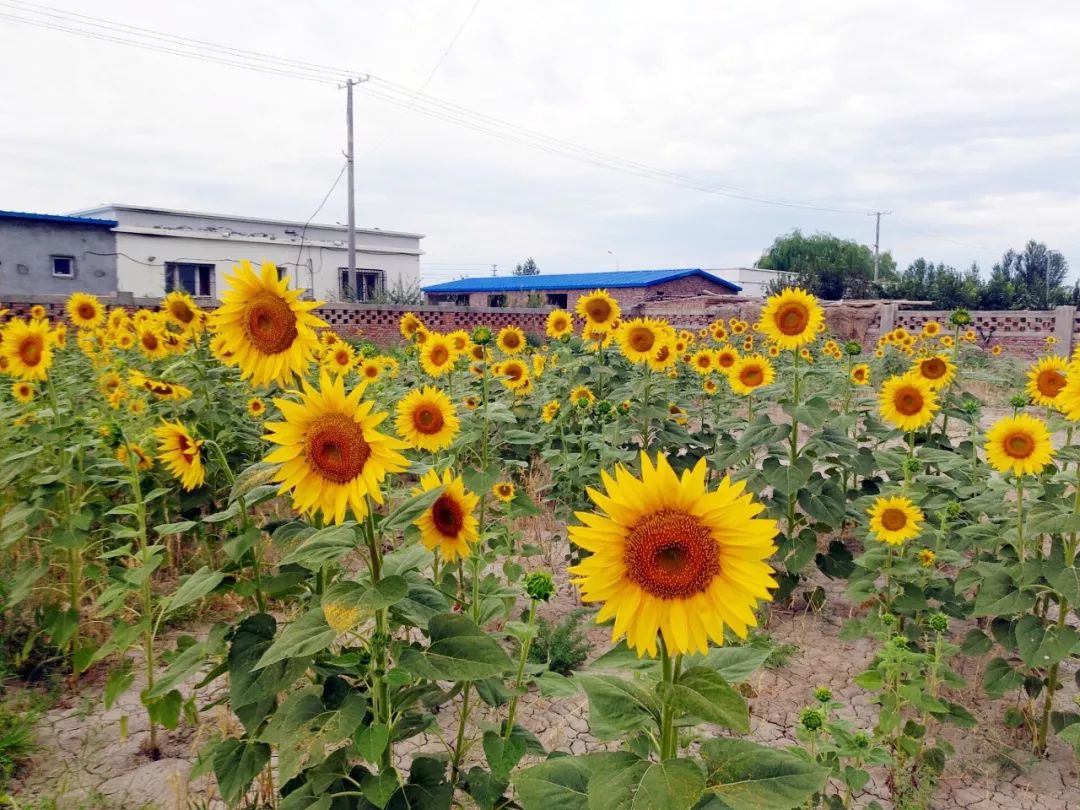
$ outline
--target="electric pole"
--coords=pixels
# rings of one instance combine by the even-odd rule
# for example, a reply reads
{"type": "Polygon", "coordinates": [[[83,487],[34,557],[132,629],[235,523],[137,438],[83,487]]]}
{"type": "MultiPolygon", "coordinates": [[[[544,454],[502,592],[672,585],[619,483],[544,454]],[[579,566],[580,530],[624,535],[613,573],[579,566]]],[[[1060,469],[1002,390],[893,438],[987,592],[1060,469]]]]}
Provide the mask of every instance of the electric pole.
{"type": "Polygon", "coordinates": [[[497,264],[493,264],[491,265],[492,269],[492,273],[493,277],[497,276],[497,264]]]}
{"type": "Polygon", "coordinates": [[[893,213],[890,211],[876,211],[867,215],[876,217],[874,252],[874,267],[873,278],[874,282],[878,282],[879,278],[879,268],[880,258],[879,254],[880,228],[881,217],[893,213]]]}
{"type": "Polygon", "coordinates": [[[346,113],[347,133],[347,147],[345,156],[347,161],[347,208],[348,230],[348,283],[351,288],[355,283],[356,255],[355,216],[354,144],[353,87],[357,84],[367,81],[369,77],[365,76],[359,79],[347,78],[345,86],[347,93],[346,113]]]}

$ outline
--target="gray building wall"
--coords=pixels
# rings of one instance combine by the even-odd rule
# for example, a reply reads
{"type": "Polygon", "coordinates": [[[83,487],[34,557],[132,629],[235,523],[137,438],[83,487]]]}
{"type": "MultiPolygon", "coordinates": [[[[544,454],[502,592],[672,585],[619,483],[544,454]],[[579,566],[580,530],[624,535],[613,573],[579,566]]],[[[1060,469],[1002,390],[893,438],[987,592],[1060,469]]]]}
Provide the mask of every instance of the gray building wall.
{"type": "Polygon", "coordinates": [[[86,292],[98,295],[113,295],[117,288],[116,236],[110,228],[73,223],[0,218],[0,297],[13,294],[69,294],[75,292],[86,292]],[[75,273],[71,278],[53,276],[51,258],[55,255],[75,257],[75,273]]]}

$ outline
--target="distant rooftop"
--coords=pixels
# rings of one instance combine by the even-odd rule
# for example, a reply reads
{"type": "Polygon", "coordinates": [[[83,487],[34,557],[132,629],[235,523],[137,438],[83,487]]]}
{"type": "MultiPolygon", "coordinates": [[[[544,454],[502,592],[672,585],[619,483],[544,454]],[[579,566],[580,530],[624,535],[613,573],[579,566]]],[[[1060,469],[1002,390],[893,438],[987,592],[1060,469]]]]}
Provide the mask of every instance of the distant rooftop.
{"type": "Polygon", "coordinates": [[[476,277],[442,283],[422,288],[425,293],[521,292],[550,290],[613,289],[649,287],[662,283],[689,277],[700,277],[724,286],[735,292],[742,290],[740,286],[699,268],[683,268],[679,269],[635,270],[566,274],[545,274],[526,276],[476,277]]]}
{"type": "MultiPolygon", "coordinates": [[[[227,214],[214,213],[125,204],[107,204],[94,208],[74,212],[73,216],[85,216],[113,210],[141,212],[212,219],[236,220],[260,224],[300,228],[336,230],[347,233],[347,225],[296,221],[227,214]]],[[[356,227],[357,232],[424,239],[424,234],[381,229],[376,227],[356,227]]]]}
{"type": "Polygon", "coordinates": [[[79,216],[48,214],[0,210],[0,219],[35,221],[74,224],[112,228],[118,225],[117,221],[108,219],[94,218],[79,216]]]}

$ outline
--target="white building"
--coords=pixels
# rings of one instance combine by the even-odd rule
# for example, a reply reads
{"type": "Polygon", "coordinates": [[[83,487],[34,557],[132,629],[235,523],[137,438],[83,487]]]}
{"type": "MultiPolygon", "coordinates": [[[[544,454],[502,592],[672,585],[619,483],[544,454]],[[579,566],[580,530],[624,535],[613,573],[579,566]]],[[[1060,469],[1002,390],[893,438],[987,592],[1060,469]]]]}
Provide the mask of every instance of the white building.
{"type": "Polygon", "coordinates": [[[767,287],[772,281],[780,281],[789,274],[773,270],[758,268],[735,267],[731,268],[712,269],[706,270],[738,285],[742,288],[741,295],[750,298],[762,298],[768,295],[767,287]]]}
{"type": "Polygon", "coordinates": [[[293,278],[294,285],[308,289],[310,297],[326,300],[370,300],[386,289],[419,287],[420,234],[360,228],[356,229],[356,274],[348,276],[347,227],[268,219],[240,217],[126,205],[112,204],[85,211],[79,215],[116,220],[117,290],[141,297],[159,297],[174,289],[183,289],[199,297],[217,297],[226,286],[225,277],[240,260],[248,259],[257,265],[268,261],[293,278]]]}

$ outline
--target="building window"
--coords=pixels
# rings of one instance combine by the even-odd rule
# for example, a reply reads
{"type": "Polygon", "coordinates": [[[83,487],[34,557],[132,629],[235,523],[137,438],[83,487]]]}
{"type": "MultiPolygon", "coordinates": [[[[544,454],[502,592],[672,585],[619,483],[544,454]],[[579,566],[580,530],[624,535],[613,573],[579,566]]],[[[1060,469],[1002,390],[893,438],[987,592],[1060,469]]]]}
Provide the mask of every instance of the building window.
{"type": "Polygon", "coordinates": [[[190,263],[167,262],[165,266],[165,292],[182,291],[197,297],[213,297],[214,293],[213,285],[215,265],[190,263]]]}
{"type": "Polygon", "coordinates": [[[372,301],[379,297],[384,289],[384,272],[379,269],[357,269],[351,278],[349,268],[339,268],[339,292],[342,299],[349,301],[372,301]]]}
{"type": "Polygon", "coordinates": [[[548,305],[551,306],[565,309],[567,306],[568,297],[566,293],[550,293],[546,295],[548,305]]]}
{"type": "Polygon", "coordinates": [[[490,294],[488,297],[488,307],[495,308],[502,308],[506,307],[506,294],[490,294]]]}
{"type": "Polygon", "coordinates": [[[75,257],[54,255],[50,257],[53,276],[63,278],[74,278],[75,274],[75,257]]]}

